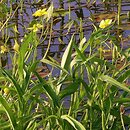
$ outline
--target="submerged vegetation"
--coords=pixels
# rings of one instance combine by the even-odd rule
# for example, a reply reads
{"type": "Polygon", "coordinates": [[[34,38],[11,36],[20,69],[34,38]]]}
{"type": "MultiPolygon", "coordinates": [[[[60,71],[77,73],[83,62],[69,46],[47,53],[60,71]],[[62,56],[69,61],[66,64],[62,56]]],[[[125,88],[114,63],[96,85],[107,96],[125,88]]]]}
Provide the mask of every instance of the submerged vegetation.
{"type": "MultiPolygon", "coordinates": [[[[68,8],[64,10],[64,1],[59,0],[59,8],[57,9],[54,1],[44,3],[44,1],[34,1],[30,4],[33,11],[32,13],[25,11],[26,5],[25,7],[26,2],[19,0],[20,5],[14,0],[7,1],[3,0],[0,3],[0,26],[1,35],[0,44],[0,130],[71,130],[125,130],[130,128],[130,88],[129,84],[130,72],[130,47],[124,48],[125,41],[122,33],[124,28],[123,22],[127,19],[129,22],[129,15],[121,14],[121,0],[115,0],[115,5],[118,1],[118,9],[115,13],[93,14],[90,8],[96,7],[96,0],[86,0],[85,7],[88,5],[87,9],[89,10],[90,16],[85,19],[83,13],[83,6],[81,1],[77,0],[78,10],[71,6],[75,1],[71,0],[66,2],[68,8]],[[51,52],[54,38],[59,42],[59,50],[57,54],[51,52]],[[24,22],[24,13],[31,18],[24,22]],[[73,19],[72,13],[75,9],[77,19],[73,19]],[[86,31],[88,27],[91,27],[89,35],[86,31]],[[64,18],[68,19],[64,24],[64,18]],[[56,32],[56,26],[60,23],[56,32]],[[86,22],[89,26],[84,26],[86,22]],[[43,54],[40,55],[41,49],[43,54]],[[67,41],[63,39],[67,37],[67,41]],[[57,38],[55,34],[58,34],[57,38]]],[[[104,0],[99,2],[107,8],[111,8],[110,4],[111,0],[104,0]]]]}

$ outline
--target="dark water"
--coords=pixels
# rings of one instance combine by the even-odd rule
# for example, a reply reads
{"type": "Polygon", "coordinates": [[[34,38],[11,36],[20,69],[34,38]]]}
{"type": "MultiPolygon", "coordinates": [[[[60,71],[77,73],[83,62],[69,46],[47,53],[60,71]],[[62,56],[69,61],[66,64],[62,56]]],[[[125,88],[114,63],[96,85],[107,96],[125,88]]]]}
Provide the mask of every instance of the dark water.
{"type": "MultiPolygon", "coordinates": [[[[90,15],[90,11],[93,15],[99,16],[104,13],[109,15],[110,17],[111,13],[117,13],[117,2],[114,2],[114,1],[109,4],[105,3],[107,4],[100,3],[102,2],[98,0],[95,4],[92,4],[92,2],[88,4],[86,1],[87,0],[81,0],[81,2],[80,3],[74,2],[76,1],[70,3],[70,4],[65,0],[62,2],[61,3],[56,0],[53,0],[54,6],[55,9],[62,8],[63,8],[67,11],[70,5],[71,7],[71,12],[70,17],[71,15],[71,20],[75,20],[79,25],[79,17],[82,17],[83,19],[84,35],[85,33],[87,38],[88,38],[93,29],[92,26],[92,21],[91,23],[89,19],[90,15]]],[[[42,3],[37,6],[35,4],[31,5],[32,3],[31,1],[30,3],[25,1],[24,4],[24,8],[25,8],[23,12],[19,11],[21,10],[19,8],[18,15],[19,13],[18,18],[18,29],[20,32],[20,37],[22,37],[25,32],[25,31],[22,26],[23,25],[26,27],[28,27],[28,25],[32,19],[33,19],[32,14],[33,13],[42,6],[45,7],[42,5],[46,4],[46,1],[42,3]],[[21,23],[22,25],[19,24],[21,23]]],[[[63,34],[68,31],[65,29],[63,29],[63,26],[65,26],[69,20],[69,16],[67,14],[65,17],[61,17],[59,16],[60,21],[53,27],[54,39],[52,42],[52,48],[51,50],[59,51],[57,47],[57,44],[61,44],[58,41],[59,36],[63,34]],[[53,47],[54,46],[56,47],[53,47]]],[[[130,0],[129,2],[125,1],[122,1],[122,10],[121,15],[127,15],[127,14],[130,10],[130,0]]],[[[130,28],[128,24],[128,30],[125,28],[123,28],[123,36],[126,37],[129,35],[130,35],[130,28]]],[[[66,37],[66,34],[63,38],[63,42],[66,44],[68,44],[69,39],[70,41],[70,37],[69,33],[66,37]]],[[[125,24],[129,23],[127,16],[124,16],[124,18],[122,21],[123,24],[125,24]]],[[[75,30],[73,27],[70,32],[71,35],[75,30]]],[[[46,42],[42,44],[46,44],[46,42]]],[[[97,22],[96,20],[95,22],[97,22]]]]}

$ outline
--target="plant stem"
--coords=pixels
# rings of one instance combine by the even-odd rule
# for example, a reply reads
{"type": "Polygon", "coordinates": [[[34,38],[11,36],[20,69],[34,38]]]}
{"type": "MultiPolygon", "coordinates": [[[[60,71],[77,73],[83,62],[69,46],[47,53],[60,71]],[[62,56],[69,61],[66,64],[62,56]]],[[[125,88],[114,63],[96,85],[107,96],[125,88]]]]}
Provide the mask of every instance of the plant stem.
{"type": "Polygon", "coordinates": [[[0,29],[0,33],[4,27],[10,19],[10,18],[14,16],[19,7],[19,5],[15,10],[11,16],[11,12],[9,16],[4,23],[0,29]]]}
{"type": "Polygon", "coordinates": [[[48,52],[50,48],[52,35],[52,30],[53,24],[53,20],[51,21],[50,30],[50,34],[48,46],[44,56],[43,59],[46,58],[48,52]]]}
{"type": "Polygon", "coordinates": [[[71,7],[70,2],[68,3],[69,9],[69,21],[71,18],[71,7]]]}
{"type": "Polygon", "coordinates": [[[37,56],[37,49],[38,43],[36,35],[36,32],[34,35],[34,45],[35,43],[34,47],[35,46],[34,50],[33,59],[33,64],[36,60],[37,56]]]}
{"type": "Polygon", "coordinates": [[[122,115],[124,114],[120,113],[121,121],[123,129],[124,130],[126,130],[124,125],[123,116],[122,115]]]}
{"type": "Polygon", "coordinates": [[[92,113],[93,115],[92,106],[90,106],[90,130],[92,130],[92,125],[93,123],[92,122],[93,118],[92,115],[93,117],[92,113]]]}
{"type": "Polygon", "coordinates": [[[106,130],[105,125],[105,115],[103,109],[103,105],[104,107],[103,102],[103,98],[101,101],[102,113],[102,130],[106,130]]]}
{"type": "Polygon", "coordinates": [[[120,17],[121,11],[121,6],[122,0],[118,0],[118,25],[122,24],[121,23],[121,19],[120,17]]]}

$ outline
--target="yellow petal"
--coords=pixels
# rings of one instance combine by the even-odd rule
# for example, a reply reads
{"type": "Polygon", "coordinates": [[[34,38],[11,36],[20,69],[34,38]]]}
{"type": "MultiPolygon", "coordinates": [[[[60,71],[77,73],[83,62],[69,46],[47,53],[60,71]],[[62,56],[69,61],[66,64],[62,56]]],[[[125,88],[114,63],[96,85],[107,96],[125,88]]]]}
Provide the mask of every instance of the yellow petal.
{"type": "Polygon", "coordinates": [[[105,21],[106,25],[110,25],[112,23],[112,19],[106,19],[105,21]]]}
{"type": "Polygon", "coordinates": [[[36,11],[33,15],[33,16],[38,17],[42,16],[46,14],[47,14],[46,8],[44,9],[40,9],[36,11]]]}
{"type": "Polygon", "coordinates": [[[99,27],[101,28],[105,28],[105,21],[103,19],[100,23],[99,27]]]}
{"type": "Polygon", "coordinates": [[[112,19],[105,19],[107,20],[102,20],[99,25],[99,27],[103,29],[110,25],[112,23],[112,19]]]}

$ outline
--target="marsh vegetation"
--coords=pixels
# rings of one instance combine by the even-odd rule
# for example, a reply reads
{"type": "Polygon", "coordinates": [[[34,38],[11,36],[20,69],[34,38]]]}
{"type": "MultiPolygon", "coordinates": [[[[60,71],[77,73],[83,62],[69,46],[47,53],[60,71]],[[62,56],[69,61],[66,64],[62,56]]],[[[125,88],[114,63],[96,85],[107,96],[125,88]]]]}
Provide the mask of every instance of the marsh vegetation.
{"type": "Polygon", "coordinates": [[[55,1],[33,0],[35,1],[27,0],[26,1],[20,0],[1,0],[0,5],[0,87],[0,130],[84,130],[125,130],[130,129],[130,75],[130,54],[129,41],[130,37],[129,33],[130,17],[130,2],[126,0],[104,0],[100,1],[92,0],[63,0],[55,1]]]}

